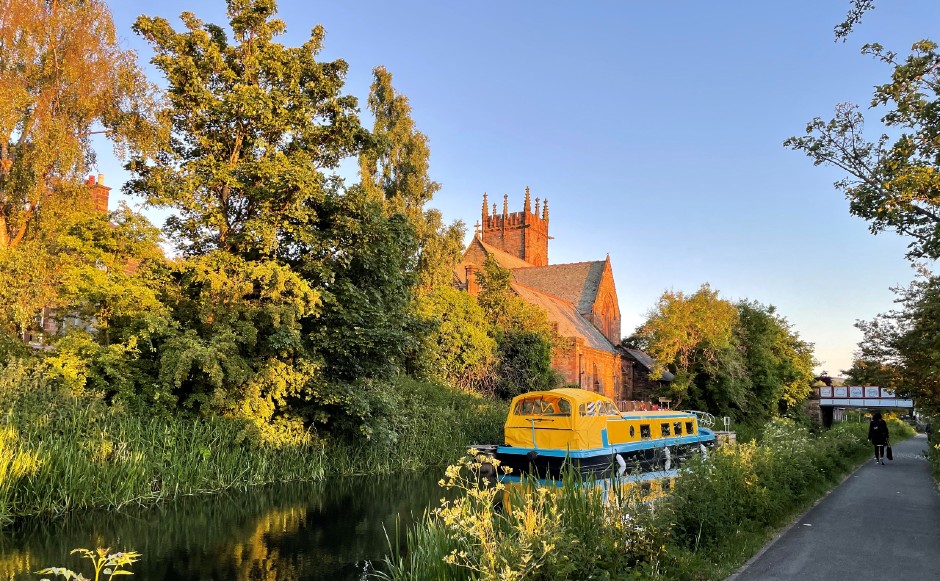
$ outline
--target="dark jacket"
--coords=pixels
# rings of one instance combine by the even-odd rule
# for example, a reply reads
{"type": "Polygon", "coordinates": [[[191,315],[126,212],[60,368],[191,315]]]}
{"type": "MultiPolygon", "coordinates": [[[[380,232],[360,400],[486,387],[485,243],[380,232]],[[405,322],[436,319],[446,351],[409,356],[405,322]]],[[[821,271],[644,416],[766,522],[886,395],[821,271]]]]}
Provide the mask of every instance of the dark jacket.
{"type": "Polygon", "coordinates": [[[875,419],[870,422],[868,434],[868,440],[875,445],[886,445],[889,437],[887,423],[882,419],[875,419]]]}

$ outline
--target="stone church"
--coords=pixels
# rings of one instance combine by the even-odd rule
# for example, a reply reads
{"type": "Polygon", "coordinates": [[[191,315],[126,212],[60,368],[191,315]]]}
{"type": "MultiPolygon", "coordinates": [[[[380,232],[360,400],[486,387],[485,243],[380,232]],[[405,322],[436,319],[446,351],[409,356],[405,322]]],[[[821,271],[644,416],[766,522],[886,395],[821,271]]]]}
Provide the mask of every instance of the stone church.
{"type": "Polygon", "coordinates": [[[603,260],[551,265],[548,258],[549,224],[548,202],[535,198],[534,209],[527,186],[522,212],[509,212],[508,195],[504,196],[502,212],[498,212],[495,202],[490,209],[484,193],[481,221],[455,272],[455,285],[475,295],[478,289],[475,273],[481,270],[486,259],[492,256],[502,267],[511,271],[511,288],[521,299],[543,308],[564,342],[552,353],[552,365],[566,383],[603,394],[629,408],[632,400],[648,399],[667,377],[657,381],[650,381],[648,374],[653,362],[640,351],[621,349],[621,316],[609,255],[603,260]]]}

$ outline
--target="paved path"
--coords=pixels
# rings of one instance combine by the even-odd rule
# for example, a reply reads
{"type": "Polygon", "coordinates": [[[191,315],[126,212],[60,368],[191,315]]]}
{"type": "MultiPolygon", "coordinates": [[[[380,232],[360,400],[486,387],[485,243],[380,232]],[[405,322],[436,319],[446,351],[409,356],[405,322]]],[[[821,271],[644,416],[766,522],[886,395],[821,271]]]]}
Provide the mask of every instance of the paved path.
{"type": "Polygon", "coordinates": [[[940,496],[930,472],[930,466],[923,456],[928,442],[923,434],[893,446],[894,460],[881,467],[871,459],[761,551],[727,581],[814,580],[940,580],[940,496]]]}

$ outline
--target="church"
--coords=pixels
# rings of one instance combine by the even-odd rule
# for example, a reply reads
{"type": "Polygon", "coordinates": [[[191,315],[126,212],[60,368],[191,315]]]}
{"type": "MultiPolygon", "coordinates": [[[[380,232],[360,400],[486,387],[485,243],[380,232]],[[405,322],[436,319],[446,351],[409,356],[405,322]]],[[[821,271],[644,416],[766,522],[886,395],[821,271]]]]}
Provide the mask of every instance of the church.
{"type": "Polygon", "coordinates": [[[669,375],[657,381],[648,379],[652,361],[641,351],[621,348],[621,316],[609,255],[603,260],[551,265],[548,258],[549,224],[548,200],[535,199],[534,208],[527,186],[521,212],[509,212],[508,195],[504,195],[502,213],[484,195],[480,222],[454,273],[456,286],[475,295],[479,290],[475,274],[491,256],[500,266],[511,271],[511,288],[521,299],[544,309],[563,341],[552,353],[552,366],[567,384],[602,394],[630,408],[632,400],[649,399],[662,383],[672,379],[669,375]]]}

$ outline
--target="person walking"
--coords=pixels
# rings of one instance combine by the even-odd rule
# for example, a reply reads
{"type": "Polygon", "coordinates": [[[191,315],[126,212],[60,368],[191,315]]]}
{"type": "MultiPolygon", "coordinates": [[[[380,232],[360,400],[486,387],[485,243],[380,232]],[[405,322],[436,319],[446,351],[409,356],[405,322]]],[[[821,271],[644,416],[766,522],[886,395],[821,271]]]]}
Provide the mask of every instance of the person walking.
{"type": "Polygon", "coordinates": [[[888,443],[889,436],[887,424],[882,418],[882,413],[875,411],[869,426],[868,436],[868,440],[873,444],[874,448],[875,462],[884,465],[884,453],[885,447],[888,443]]]}

